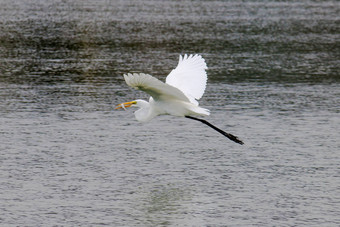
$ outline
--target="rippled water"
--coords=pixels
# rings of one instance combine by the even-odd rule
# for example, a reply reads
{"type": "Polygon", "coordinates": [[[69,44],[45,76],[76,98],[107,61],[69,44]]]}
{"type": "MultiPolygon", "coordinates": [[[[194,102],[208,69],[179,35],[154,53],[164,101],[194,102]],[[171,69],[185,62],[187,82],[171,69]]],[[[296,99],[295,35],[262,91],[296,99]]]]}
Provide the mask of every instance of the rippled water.
{"type": "Polygon", "coordinates": [[[340,226],[339,115],[340,98],[339,83],[339,18],[340,4],[336,1],[305,1],[293,2],[271,1],[64,1],[44,1],[2,0],[0,6],[0,225],[5,226],[285,226],[340,226]],[[207,60],[209,81],[206,92],[199,104],[211,110],[211,115],[207,120],[238,136],[245,142],[244,146],[233,143],[199,122],[168,116],[161,116],[146,124],[137,123],[131,111],[114,111],[114,104],[148,96],[127,87],[121,75],[128,72],[145,72],[162,79],[175,67],[180,53],[199,53],[207,60]]]}

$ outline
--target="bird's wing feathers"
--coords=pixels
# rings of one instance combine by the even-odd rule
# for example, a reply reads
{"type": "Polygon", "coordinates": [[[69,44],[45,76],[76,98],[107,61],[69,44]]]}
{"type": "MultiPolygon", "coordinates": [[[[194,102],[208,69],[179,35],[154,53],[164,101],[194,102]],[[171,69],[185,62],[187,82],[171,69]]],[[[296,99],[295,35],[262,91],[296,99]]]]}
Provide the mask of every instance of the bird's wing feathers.
{"type": "Polygon", "coordinates": [[[170,72],[166,79],[166,83],[175,87],[182,91],[190,100],[193,103],[197,105],[198,104],[196,100],[199,100],[203,95],[206,87],[207,77],[206,71],[207,67],[204,59],[199,55],[189,55],[191,56],[184,55],[184,58],[180,55],[178,64],[176,68],[170,72]]]}
{"type": "Polygon", "coordinates": [[[141,73],[139,74],[136,73],[132,74],[128,73],[130,74],[124,75],[125,80],[128,85],[136,89],[142,90],[150,95],[156,100],[171,99],[175,99],[183,101],[189,102],[188,98],[182,91],[177,88],[170,85],[162,82],[154,77],[150,75],[141,73]]]}

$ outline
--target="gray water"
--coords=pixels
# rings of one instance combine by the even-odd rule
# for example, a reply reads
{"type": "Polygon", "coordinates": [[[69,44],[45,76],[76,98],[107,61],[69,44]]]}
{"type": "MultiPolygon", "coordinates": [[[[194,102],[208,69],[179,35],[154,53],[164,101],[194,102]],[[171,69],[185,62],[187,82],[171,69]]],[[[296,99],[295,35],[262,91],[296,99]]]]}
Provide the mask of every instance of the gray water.
{"type": "Polygon", "coordinates": [[[340,47],[340,4],[336,1],[136,1],[86,1],[1,0],[0,5],[0,219],[0,226],[325,226],[340,226],[339,116],[340,96],[340,47]],[[211,110],[211,115],[205,119],[245,141],[243,146],[232,142],[199,122],[168,116],[161,116],[144,125],[134,119],[133,111],[115,111],[113,105],[138,98],[147,98],[147,94],[131,89],[125,84],[122,75],[129,72],[145,72],[163,80],[177,64],[179,54],[199,53],[207,60],[209,81],[200,105],[211,110]]]}

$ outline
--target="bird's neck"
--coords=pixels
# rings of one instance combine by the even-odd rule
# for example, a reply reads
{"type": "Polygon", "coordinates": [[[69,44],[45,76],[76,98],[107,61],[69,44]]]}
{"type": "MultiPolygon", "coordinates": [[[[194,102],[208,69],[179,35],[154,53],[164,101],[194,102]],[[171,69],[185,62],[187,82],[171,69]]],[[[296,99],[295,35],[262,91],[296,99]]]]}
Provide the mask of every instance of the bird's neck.
{"type": "Polygon", "coordinates": [[[137,100],[138,106],[140,109],[136,111],[135,112],[135,116],[137,120],[141,122],[145,122],[149,121],[153,118],[158,115],[156,111],[154,110],[153,103],[154,102],[153,99],[150,99],[150,102],[148,102],[144,100],[137,100]]]}

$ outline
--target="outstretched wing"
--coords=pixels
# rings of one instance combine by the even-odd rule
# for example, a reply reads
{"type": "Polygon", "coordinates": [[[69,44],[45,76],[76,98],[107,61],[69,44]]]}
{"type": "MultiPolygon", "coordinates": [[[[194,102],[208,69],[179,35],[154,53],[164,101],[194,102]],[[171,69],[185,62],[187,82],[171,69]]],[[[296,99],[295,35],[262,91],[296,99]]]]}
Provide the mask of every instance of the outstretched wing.
{"type": "Polygon", "coordinates": [[[150,75],[141,73],[139,74],[136,73],[132,74],[128,73],[130,74],[124,75],[124,78],[127,84],[132,87],[143,91],[147,93],[152,96],[154,100],[162,100],[175,99],[183,101],[189,102],[189,99],[179,89],[168,84],[162,82],[154,77],[150,75]]]}
{"type": "Polygon", "coordinates": [[[198,101],[203,95],[206,87],[207,77],[206,71],[207,67],[204,59],[199,55],[189,55],[191,56],[184,55],[184,58],[180,55],[178,64],[176,68],[170,72],[166,79],[166,83],[175,87],[182,91],[190,100],[194,104],[198,105],[197,99],[198,101]]]}

